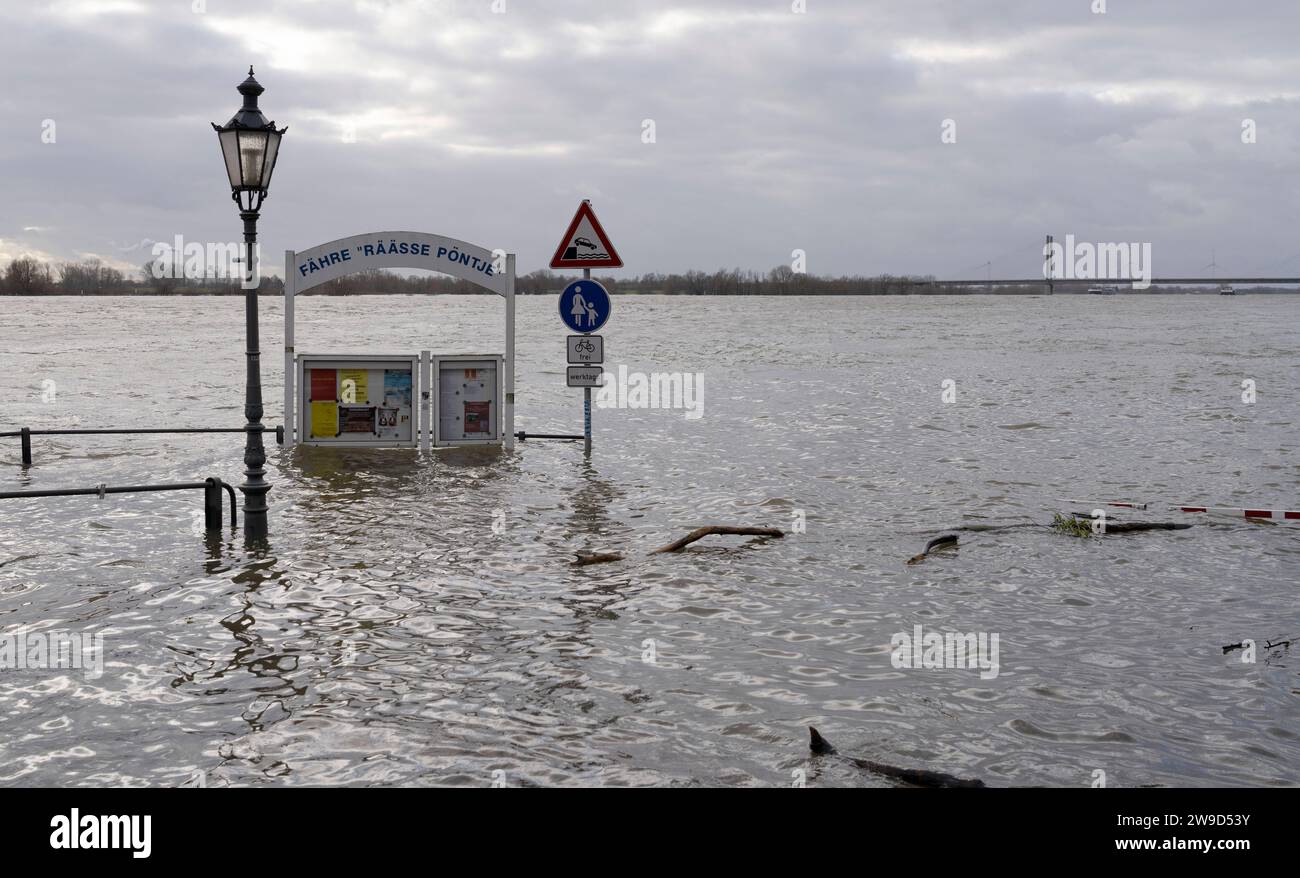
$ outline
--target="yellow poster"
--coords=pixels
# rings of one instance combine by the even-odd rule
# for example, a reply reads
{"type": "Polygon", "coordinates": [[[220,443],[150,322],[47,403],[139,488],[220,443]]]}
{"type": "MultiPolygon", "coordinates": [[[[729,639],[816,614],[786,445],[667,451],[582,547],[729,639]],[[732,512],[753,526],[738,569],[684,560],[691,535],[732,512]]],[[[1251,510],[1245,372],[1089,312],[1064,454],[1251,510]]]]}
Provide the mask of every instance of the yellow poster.
{"type": "Polygon", "coordinates": [[[339,373],[340,383],[340,399],[343,404],[349,404],[364,405],[368,404],[368,369],[340,369],[339,373]]]}
{"type": "Polygon", "coordinates": [[[311,434],[313,438],[322,437],[333,438],[338,435],[338,405],[335,401],[311,401],[311,434]]]}

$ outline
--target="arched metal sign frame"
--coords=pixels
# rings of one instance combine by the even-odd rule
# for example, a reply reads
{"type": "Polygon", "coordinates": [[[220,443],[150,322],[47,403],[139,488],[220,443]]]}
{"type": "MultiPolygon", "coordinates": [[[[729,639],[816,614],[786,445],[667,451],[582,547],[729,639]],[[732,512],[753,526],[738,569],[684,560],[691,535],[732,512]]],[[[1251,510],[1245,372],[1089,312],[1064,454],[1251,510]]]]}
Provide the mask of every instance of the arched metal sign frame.
{"type": "MultiPolygon", "coordinates": [[[[295,295],[332,280],[361,271],[384,268],[411,268],[431,270],[459,278],[505,297],[506,347],[503,381],[502,440],[505,449],[514,448],[515,340],[515,254],[489,250],[457,239],[426,233],[403,231],[383,231],[337,239],[300,252],[285,250],[285,351],[284,416],[286,445],[295,444],[298,427],[295,400],[295,346],[294,323],[295,295]]],[[[428,400],[424,400],[425,428],[420,445],[427,452],[434,424],[428,423],[428,400]]]]}

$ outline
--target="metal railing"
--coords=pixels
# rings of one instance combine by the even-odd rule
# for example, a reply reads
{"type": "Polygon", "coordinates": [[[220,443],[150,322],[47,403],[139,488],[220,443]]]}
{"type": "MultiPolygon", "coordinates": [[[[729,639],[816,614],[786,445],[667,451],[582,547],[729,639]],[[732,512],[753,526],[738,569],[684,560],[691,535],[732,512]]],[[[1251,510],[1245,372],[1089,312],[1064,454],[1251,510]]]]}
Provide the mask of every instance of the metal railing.
{"type": "Polygon", "coordinates": [[[581,434],[574,435],[572,434],[526,433],[525,431],[519,431],[514,434],[521,441],[525,441],[528,439],[546,439],[569,440],[583,440],[585,437],[581,434]]]}
{"type": "Polygon", "coordinates": [[[228,492],[230,499],[230,525],[235,528],[237,522],[236,499],[233,487],[217,478],[209,477],[205,481],[148,485],[112,486],[101,484],[91,488],[59,489],[0,492],[0,499],[12,499],[75,496],[95,496],[102,499],[105,495],[111,494],[203,489],[204,493],[205,526],[207,530],[220,530],[222,526],[222,489],[228,492]]]}
{"type": "MultiPolygon", "coordinates": [[[[72,435],[114,435],[159,434],[228,433],[249,433],[249,427],[229,428],[114,428],[34,430],[25,426],[20,430],[0,432],[0,438],[19,437],[21,442],[22,467],[31,467],[33,459],[31,441],[31,436],[72,435]]],[[[284,443],[284,426],[277,426],[273,428],[264,426],[259,431],[265,433],[274,429],[278,445],[284,443]]]]}

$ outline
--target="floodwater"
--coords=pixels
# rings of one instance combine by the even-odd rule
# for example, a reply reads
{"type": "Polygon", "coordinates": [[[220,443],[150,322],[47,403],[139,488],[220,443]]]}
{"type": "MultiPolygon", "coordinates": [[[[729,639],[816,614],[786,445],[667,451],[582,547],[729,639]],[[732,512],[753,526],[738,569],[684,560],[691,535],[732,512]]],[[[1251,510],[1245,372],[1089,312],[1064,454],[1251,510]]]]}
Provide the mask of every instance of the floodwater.
{"type": "MultiPolygon", "coordinates": [[[[806,726],[814,724],[847,755],[1018,785],[1107,786],[1300,784],[1300,647],[1267,649],[1266,641],[1299,635],[1300,526],[1164,512],[1165,502],[1289,508],[1300,506],[1300,298],[1246,297],[618,298],[605,336],[608,367],[704,374],[702,418],[677,410],[595,410],[593,453],[572,442],[528,441],[513,452],[269,448],[271,531],[267,547],[248,547],[236,531],[205,539],[199,492],[0,501],[0,631],[102,633],[104,673],[30,667],[0,670],[0,784],[273,785],[277,784],[887,786],[840,758],[808,759],[806,726]],[[966,667],[894,667],[890,639],[922,630],[998,637],[997,676],[966,667]],[[1113,520],[1190,520],[1193,529],[1083,538],[1049,530],[1053,512],[1092,509],[1059,498],[1149,501],[1149,512],[1115,510],[1113,520]],[[678,554],[647,555],[654,548],[708,523],[781,527],[784,540],[710,536],[678,554]],[[909,567],[904,562],[940,533],[959,532],[960,547],[909,567]],[[628,561],[577,568],[568,563],[577,551],[622,552],[628,561]],[[1255,640],[1254,662],[1222,645],[1255,640]],[[1256,402],[1243,402],[1244,380],[1255,381],[1256,402]]],[[[3,299],[3,428],[240,426],[243,394],[243,302],[237,298],[3,299]]],[[[241,477],[242,435],[37,437],[30,471],[23,472],[16,438],[0,440],[0,491],[241,477]]],[[[501,352],[504,341],[498,297],[300,299],[298,349],[305,352],[501,352]]],[[[581,432],[581,392],[564,387],[564,330],[551,296],[519,301],[518,430],[581,432]]],[[[281,423],[281,302],[262,301],[267,422],[281,423]]]]}

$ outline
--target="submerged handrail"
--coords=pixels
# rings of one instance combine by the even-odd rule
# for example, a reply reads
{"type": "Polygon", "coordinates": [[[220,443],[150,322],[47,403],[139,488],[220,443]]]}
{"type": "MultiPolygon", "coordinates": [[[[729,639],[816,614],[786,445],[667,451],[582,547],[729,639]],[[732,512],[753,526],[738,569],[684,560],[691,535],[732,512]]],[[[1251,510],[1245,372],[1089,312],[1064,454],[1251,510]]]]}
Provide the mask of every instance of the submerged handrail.
{"type": "Polygon", "coordinates": [[[570,434],[530,433],[523,431],[519,431],[514,435],[521,441],[525,441],[528,439],[546,439],[569,440],[581,440],[585,438],[581,433],[576,435],[570,434]]]}
{"type": "Polygon", "coordinates": [[[0,499],[10,499],[79,496],[94,496],[101,498],[108,494],[133,493],[178,490],[204,489],[205,525],[208,530],[220,530],[222,518],[221,507],[222,503],[221,494],[223,488],[230,496],[230,523],[233,528],[237,523],[236,499],[233,486],[211,476],[203,481],[146,485],[110,486],[103,484],[88,488],[44,489],[0,492],[0,499]]]}
{"type": "Polygon", "coordinates": [[[33,429],[25,427],[15,431],[0,431],[0,438],[20,437],[21,443],[22,467],[30,467],[33,461],[30,437],[35,436],[66,435],[120,435],[143,434],[176,434],[268,432],[274,430],[278,444],[284,445],[284,427],[280,425],[273,428],[268,426],[228,428],[97,428],[33,429]]]}

